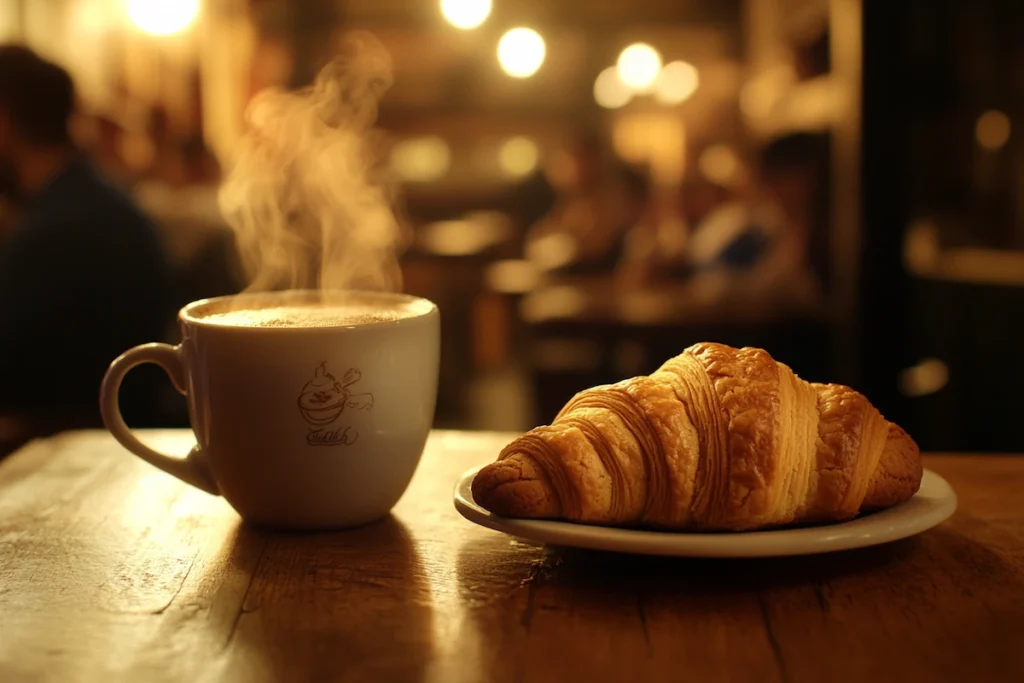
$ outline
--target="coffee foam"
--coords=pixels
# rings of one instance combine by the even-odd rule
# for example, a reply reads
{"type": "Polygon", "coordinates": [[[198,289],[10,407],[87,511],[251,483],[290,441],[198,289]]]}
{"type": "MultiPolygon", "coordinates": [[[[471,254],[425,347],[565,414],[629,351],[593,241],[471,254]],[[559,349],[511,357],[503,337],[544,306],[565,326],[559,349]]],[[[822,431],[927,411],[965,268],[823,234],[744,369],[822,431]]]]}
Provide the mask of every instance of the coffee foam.
{"type": "Polygon", "coordinates": [[[412,307],[397,306],[390,308],[380,306],[353,304],[341,305],[292,305],[256,308],[244,308],[219,312],[212,312],[199,318],[204,322],[222,326],[260,328],[319,328],[361,325],[394,321],[415,316],[419,313],[412,307]]]}

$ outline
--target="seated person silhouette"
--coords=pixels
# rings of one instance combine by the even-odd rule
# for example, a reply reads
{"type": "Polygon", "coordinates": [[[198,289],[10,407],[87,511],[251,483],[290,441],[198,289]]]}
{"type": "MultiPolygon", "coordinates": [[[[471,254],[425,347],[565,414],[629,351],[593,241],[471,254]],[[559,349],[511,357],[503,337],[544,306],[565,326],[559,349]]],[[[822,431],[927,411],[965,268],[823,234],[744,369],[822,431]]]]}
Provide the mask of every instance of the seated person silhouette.
{"type": "Polygon", "coordinates": [[[753,296],[766,297],[777,295],[783,300],[806,306],[818,305],[821,296],[823,276],[822,255],[822,189],[828,165],[821,162],[822,148],[827,149],[827,141],[815,134],[794,134],[774,140],[761,153],[759,168],[755,169],[751,185],[735,199],[720,204],[697,224],[687,246],[687,260],[692,272],[698,274],[726,274],[732,284],[753,296]]]}
{"type": "MultiPolygon", "coordinates": [[[[157,230],[125,195],[77,150],[68,130],[76,96],[69,73],[21,46],[0,46],[0,197],[11,210],[0,237],[0,415],[23,417],[59,428],[99,424],[98,389],[106,368],[117,355],[133,345],[165,338],[171,321],[168,267],[157,230]]],[[[156,389],[168,382],[156,373],[137,371],[130,375],[120,398],[127,420],[147,424],[157,415],[156,389]]]]}

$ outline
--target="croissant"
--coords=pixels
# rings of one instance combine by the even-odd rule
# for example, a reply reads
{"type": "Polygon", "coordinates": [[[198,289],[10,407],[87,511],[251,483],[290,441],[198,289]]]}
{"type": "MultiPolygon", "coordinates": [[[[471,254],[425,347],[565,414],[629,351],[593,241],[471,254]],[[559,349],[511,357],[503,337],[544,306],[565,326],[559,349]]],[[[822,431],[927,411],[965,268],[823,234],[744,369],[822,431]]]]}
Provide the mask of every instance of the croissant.
{"type": "Polygon", "coordinates": [[[655,373],[581,391],[565,405],[551,425],[538,427],[515,439],[473,479],[472,492],[477,504],[503,517],[557,519],[592,524],[702,531],[740,531],[800,524],[820,524],[847,520],[861,513],[894,506],[917,493],[923,469],[917,445],[903,429],[885,419],[863,395],[843,385],[807,383],[761,349],[700,342],[664,363],[655,373]]]}

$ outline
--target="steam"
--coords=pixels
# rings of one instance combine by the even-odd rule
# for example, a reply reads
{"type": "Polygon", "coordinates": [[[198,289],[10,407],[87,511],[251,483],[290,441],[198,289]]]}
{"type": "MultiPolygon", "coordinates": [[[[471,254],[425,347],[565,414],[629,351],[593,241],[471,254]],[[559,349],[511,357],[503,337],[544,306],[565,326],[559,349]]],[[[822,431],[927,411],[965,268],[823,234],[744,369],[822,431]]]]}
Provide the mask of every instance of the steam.
{"type": "Polygon", "coordinates": [[[342,289],[399,290],[402,282],[396,253],[405,241],[403,226],[394,214],[389,189],[382,181],[374,153],[381,135],[374,127],[379,99],[392,83],[391,58],[376,38],[363,32],[347,36],[338,55],[322,69],[312,86],[292,92],[269,88],[255,96],[246,111],[246,129],[236,162],[221,187],[219,199],[223,215],[235,233],[239,253],[249,279],[248,291],[287,289],[338,290],[342,289]]]}

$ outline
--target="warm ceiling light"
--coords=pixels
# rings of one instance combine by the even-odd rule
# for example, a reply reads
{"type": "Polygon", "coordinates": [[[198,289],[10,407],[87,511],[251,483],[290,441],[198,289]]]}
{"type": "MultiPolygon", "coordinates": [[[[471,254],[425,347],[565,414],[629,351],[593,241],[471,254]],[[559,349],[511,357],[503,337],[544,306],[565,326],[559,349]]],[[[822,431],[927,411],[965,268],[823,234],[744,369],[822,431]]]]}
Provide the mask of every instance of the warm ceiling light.
{"type": "Polygon", "coordinates": [[[602,107],[610,109],[619,108],[629,103],[633,96],[633,92],[619,77],[617,68],[613,66],[605,69],[599,74],[594,83],[594,99],[602,107]]]}
{"type": "Polygon", "coordinates": [[[497,51],[499,63],[506,74],[515,78],[527,78],[536,73],[543,63],[546,55],[545,43],[540,34],[530,28],[519,27],[510,30],[503,35],[499,42],[497,51]]]}
{"type": "Polygon", "coordinates": [[[981,115],[976,123],[975,134],[978,144],[984,148],[991,150],[1001,149],[1008,142],[1011,131],[1011,123],[1009,117],[1001,111],[995,110],[988,110],[981,115]]]}
{"type": "Polygon", "coordinates": [[[697,70],[693,65],[683,61],[674,61],[665,65],[661,70],[654,84],[654,94],[656,99],[663,104],[679,104],[689,99],[699,87],[699,75],[697,70]]]}
{"type": "Polygon", "coordinates": [[[130,19],[139,29],[148,34],[161,36],[174,34],[183,31],[194,22],[199,12],[199,0],[127,0],[127,12],[130,19]]]}
{"type": "Polygon", "coordinates": [[[440,5],[443,16],[456,28],[467,30],[479,27],[489,16],[492,8],[492,0],[441,0],[440,5]]]}
{"type": "Polygon", "coordinates": [[[625,48],[621,53],[617,62],[617,69],[620,80],[635,91],[642,92],[647,91],[655,83],[662,66],[662,59],[657,50],[648,44],[644,43],[635,43],[625,48]]]}

